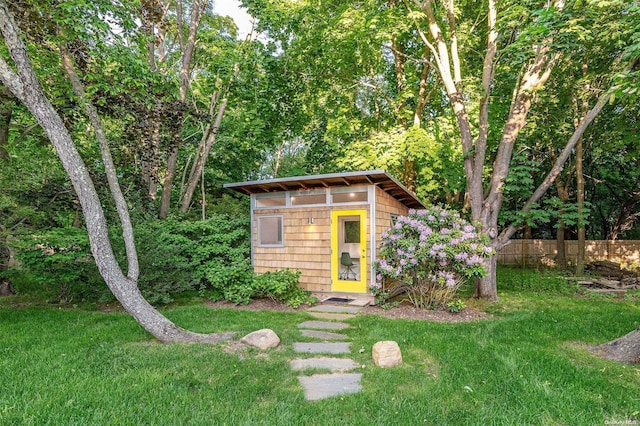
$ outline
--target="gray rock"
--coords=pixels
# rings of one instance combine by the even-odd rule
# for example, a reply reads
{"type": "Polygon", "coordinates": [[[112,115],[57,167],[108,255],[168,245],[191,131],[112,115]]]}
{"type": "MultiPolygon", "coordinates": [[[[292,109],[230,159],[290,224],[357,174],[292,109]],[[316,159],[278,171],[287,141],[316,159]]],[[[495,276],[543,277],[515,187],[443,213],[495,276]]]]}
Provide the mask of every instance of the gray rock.
{"type": "Polygon", "coordinates": [[[339,322],[317,321],[311,320],[313,321],[306,321],[298,325],[298,328],[311,329],[339,330],[348,328],[349,326],[348,324],[339,322]]]}
{"type": "Polygon", "coordinates": [[[353,370],[359,366],[356,362],[351,359],[345,358],[317,357],[319,358],[301,358],[290,361],[290,365],[292,370],[296,371],[308,369],[319,369],[330,370],[334,372],[353,370]]]}
{"type": "Polygon", "coordinates": [[[349,353],[351,343],[345,342],[317,343],[297,342],[293,344],[293,348],[296,353],[329,353],[334,354],[349,353]]]}
{"type": "Polygon", "coordinates": [[[402,357],[400,349],[396,341],[380,341],[373,345],[372,354],[374,363],[378,366],[384,368],[402,365],[402,357]]]}
{"type": "Polygon", "coordinates": [[[356,314],[362,310],[362,307],[350,306],[324,305],[319,305],[314,307],[307,309],[308,312],[316,312],[335,313],[352,314],[356,314]]]}
{"type": "Polygon", "coordinates": [[[307,330],[303,329],[299,331],[303,336],[321,339],[324,340],[344,340],[349,337],[343,334],[319,330],[307,330]]]}
{"type": "Polygon", "coordinates": [[[280,342],[279,338],[273,330],[267,329],[262,329],[251,333],[243,337],[240,341],[245,344],[256,347],[262,350],[278,346],[280,342]]]}
{"type": "Polygon", "coordinates": [[[306,400],[318,400],[338,395],[345,394],[356,393],[362,389],[360,382],[362,375],[361,373],[337,373],[335,374],[320,374],[309,376],[300,376],[299,380],[304,390],[306,400]]]}

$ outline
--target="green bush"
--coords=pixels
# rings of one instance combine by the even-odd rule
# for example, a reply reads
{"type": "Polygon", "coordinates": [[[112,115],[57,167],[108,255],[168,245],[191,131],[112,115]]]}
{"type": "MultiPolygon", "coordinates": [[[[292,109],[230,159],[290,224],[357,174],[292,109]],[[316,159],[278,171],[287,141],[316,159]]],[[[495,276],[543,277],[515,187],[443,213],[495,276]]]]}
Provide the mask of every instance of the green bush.
{"type": "MultiPolygon", "coordinates": [[[[247,303],[254,297],[268,297],[294,307],[314,301],[309,292],[298,287],[300,273],[286,270],[254,276],[250,262],[250,241],[249,220],[246,216],[220,214],[204,221],[189,221],[173,218],[162,220],[151,219],[137,224],[134,230],[140,269],[138,287],[145,298],[152,304],[172,302],[176,295],[193,290],[198,290],[215,300],[227,300],[237,304],[247,303]]],[[[24,265],[20,270],[8,271],[17,276],[11,280],[22,285],[17,289],[43,296],[48,300],[65,303],[110,301],[113,297],[99,273],[91,255],[86,230],[70,227],[49,230],[36,236],[24,236],[16,246],[19,261],[24,265]]],[[[110,231],[116,254],[122,266],[126,267],[124,250],[120,230],[113,227],[110,231]]]]}
{"type": "MultiPolygon", "coordinates": [[[[161,221],[153,219],[137,224],[134,230],[140,268],[139,287],[143,295],[151,303],[169,303],[178,294],[191,290],[210,288],[228,297],[241,292],[233,287],[251,287],[253,276],[249,259],[250,251],[249,218],[237,216],[218,215],[208,220],[193,222],[172,218],[161,221]]],[[[18,291],[34,293],[49,299],[65,303],[84,301],[106,301],[114,299],[98,271],[91,254],[86,230],[71,227],[48,230],[35,235],[26,236],[16,241],[17,259],[22,265],[21,269],[8,271],[4,273],[17,283],[26,283],[18,291]]],[[[125,259],[120,229],[112,228],[110,232],[116,253],[119,259],[125,259]]],[[[121,264],[125,269],[126,263],[122,260],[121,264]]]]}
{"type": "Polygon", "coordinates": [[[106,301],[112,296],[101,277],[90,252],[88,237],[85,230],[71,227],[53,229],[45,232],[28,236],[12,241],[16,252],[16,257],[23,267],[19,269],[9,269],[6,273],[15,284],[16,290],[20,293],[32,293],[50,302],[73,303],[93,300],[106,301]]]}
{"type": "Polygon", "coordinates": [[[143,295],[152,303],[167,303],[173,300],[173,296],[191,290],[211,289],[217,298],[232,298],[235,303],[243,303],[247,299],[243,296],[239,298],[234,295],[247,293],[243,288],[251,286],[252,274],[250,262],[250,240],[249,221],[246,216],[233,216],[220,214],[204,221],[189,221],[171,217],[165,220],[152,220],[136,225],[135,233],[141,272],[138,284],[143,295]]]}
{"type": "Polygon", "coordinates": [[[288,270],[280,270],[273,272],[269,272],[255,276],[254,281],[254,286],[255,296],[260,297],[267,297],[273,300],[282,302],[289,306],[296,308],[303,304],[315,304],[316,298],[307,291],[299,287],[300,271],[292,271],[288,270]]]}

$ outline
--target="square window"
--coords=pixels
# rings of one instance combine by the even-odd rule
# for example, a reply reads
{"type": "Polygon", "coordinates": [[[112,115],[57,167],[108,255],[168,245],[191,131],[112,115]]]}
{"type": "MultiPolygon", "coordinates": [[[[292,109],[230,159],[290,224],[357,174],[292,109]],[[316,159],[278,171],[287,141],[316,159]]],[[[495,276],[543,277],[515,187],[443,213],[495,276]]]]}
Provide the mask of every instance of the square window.
{"type": "Polygon", "coordinates": [[[260,216],[257,218],[258,228],[258,246],[263,247],[281,247],[284,245],[283,240],[283,216],[260,216]]]}

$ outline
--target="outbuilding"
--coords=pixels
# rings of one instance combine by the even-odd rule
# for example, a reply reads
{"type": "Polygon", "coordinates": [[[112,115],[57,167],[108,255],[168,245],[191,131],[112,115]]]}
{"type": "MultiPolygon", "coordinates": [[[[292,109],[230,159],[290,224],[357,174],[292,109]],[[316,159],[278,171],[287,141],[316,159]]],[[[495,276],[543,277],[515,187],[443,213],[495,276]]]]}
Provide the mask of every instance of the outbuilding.
{"type": "Polygon", "coordinates": [[[330,297],[349,298],[353,296],[361,299],[370,295],[369,285],[375,281],[373,265],[383,232],[392,225],[395,217],[408,214],[409,209],[421,209],[425,206],[417,197],[394,178],[383,170],[365,171],[280,178],[227,184],[223,187],[251,195],[251,258],[255,273],[288,269],[301,271],[300,285],[325,300],[330,297]]]}

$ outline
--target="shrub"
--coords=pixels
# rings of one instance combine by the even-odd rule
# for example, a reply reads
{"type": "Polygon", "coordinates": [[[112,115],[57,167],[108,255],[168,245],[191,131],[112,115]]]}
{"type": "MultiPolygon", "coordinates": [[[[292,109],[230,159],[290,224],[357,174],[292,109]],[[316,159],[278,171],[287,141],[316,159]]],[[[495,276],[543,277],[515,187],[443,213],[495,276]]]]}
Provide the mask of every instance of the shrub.
{"type": "Polygon", "coordinates": [[[411,210],[408,216],[399,216],[393,227],[383,233],[378,260],[374,263],[377,273],[376,282],[372,287],[373,292],[387,295],[397,293],[391,288],[394,284],[401,286],[415,307],[432,308],[445,304],[452,299],[460,285],[467,279],[481,278],[486,273],[482,259],[493,254],[493,249],[489,246],[486,237],[481,236],[475,227],[462,218],[456,213],[437,206],[423,210],[411,210]]]}
{"type": "Polygon", "coordinates": [[[299,287],[300,271],[291,271],[287,269],[256,275],[254,279],[254,284],[255,296],[260,297],[267,297],[273,300],[282,302],[291,307],[296,308],[303,304],[315,304],[316,298],[309,292],[299,287]]]}
{"type": "MultiPolygon", "coordinates": [[[[194,222],[172,218],[163,221],[152,219],[136,224],[134,230],[140,270],[138,285],[143,296],[151,303],[170,303],[177,294],[192,290],[209,288],[223,297],[243,292],[236,288],[251,287],[253,278],[249,257],[250,251],[249,221],[247,217],[237,216],[217,215],[207,220],[194,222]]],[[[99,273],[91,255],[86,229],[67,227],[44,231],[36,235],[23,237],[15,243],[17,258],[22,264],[22,269],[5,272],[17,284],[16,289],[20,292],[21,286],[30,292],[58,302],[99,301],[114,300],[99,273]]],[[[125,259],[120,229],[114,227],[109,230],[119,259],[125,259]]]]}
{"type": "Polygon", "coordinates": [[[250,243],[249,221],[247,217],[220,214],[203,221],[189,221],[172,217],[162,221],[152,220],[136,225],[135,233],[141,272],[138,284],[143,295],[152,303],[167,303],[173,300],[173,296],[190,290],[211,289],[215,298],[231,300],[238,304],[249,300],[245,297],[237,296],[248,292],[242,288],[250,287],[253,275],[250,263],[250,243]]]}
{"type": "Polygon", "coordinates": [[[51,230],[13,240],[17,260],[22,264],[21,268],[8,270],[6,274],[15,282],[17,291],[34,293],[50,302],[72,303],[96,300],[108,300],[113,297],[101,277],[90,252],[88,237],[85,230],[73,227],[65,227],[51,230]]]}

